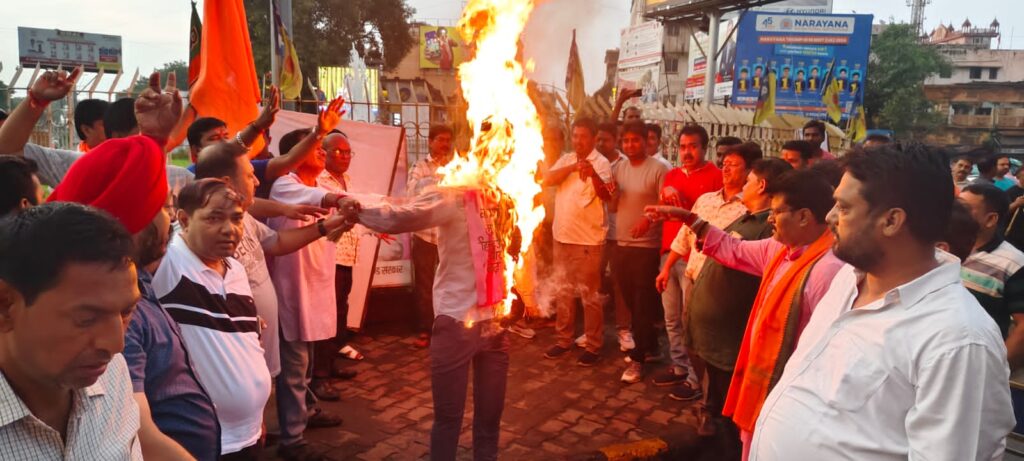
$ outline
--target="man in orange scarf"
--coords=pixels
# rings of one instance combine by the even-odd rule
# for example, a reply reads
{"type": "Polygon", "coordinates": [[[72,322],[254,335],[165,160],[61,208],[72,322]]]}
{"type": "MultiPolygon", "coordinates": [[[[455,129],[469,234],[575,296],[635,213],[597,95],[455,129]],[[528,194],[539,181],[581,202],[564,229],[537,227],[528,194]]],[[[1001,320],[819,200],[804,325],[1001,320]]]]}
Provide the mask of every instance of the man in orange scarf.
{"type": "Polygon", "coordinates": [[[741,431],[746,459],[754,424],[767,395],[776,382],[815,306],[828,289],[831,279],[843,264],[831,252],[833,237],[824,219],[834,203],[831,197],[832,187],[817,174],[804,170],[787,172],[765,188],[771,197],[769,221],[775,229],[774,238],[755,241],[744,241],[704,222],[687,209],[666,207],[649,207],[650,212],[681,221],[692,229],[698,237],[698,248],[707,256],[727,267],[763,277],[749,318],[722,414],[731,417],[741,431]]]}

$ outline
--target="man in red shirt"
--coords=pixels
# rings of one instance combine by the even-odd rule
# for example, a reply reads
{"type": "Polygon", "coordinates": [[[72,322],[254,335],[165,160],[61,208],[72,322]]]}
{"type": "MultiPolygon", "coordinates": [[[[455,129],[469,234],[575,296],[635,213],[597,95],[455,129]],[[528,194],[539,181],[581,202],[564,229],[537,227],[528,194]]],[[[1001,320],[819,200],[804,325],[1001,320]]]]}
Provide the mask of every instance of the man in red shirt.
{"type": "MultiPolygon", "coordinates": [[[[654,384],[660,386],[675,386],[689,382],[688,400],[700,398],[701,394],[684,342],[683,309],[688,282],[684,274],[686,260],[671,254],[670,245],[682,226],[677,223],[665,222],[663,226],[661,253],[662,267],[671,266],[667,288],[661,293],[671,361],[668,371],[654,377],[654,384]]],[[[661,194],[662,203],[691,209],[699,196],[706,193],[716,191],[724,187],[721,170],[705,158],[709,140],[708,132],[700,125],[690,124],[683,127],[679,134],[679,158],[681,166],[671,170],[666,174],[661,194]]]]}

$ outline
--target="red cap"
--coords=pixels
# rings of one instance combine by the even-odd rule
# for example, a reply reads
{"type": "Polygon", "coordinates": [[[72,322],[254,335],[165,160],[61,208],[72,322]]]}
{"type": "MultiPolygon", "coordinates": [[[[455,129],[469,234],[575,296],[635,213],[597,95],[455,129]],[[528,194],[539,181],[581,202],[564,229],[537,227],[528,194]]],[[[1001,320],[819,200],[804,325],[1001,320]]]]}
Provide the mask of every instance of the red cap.
{"type": "Polygon", "coordinates": [[[157,141],[145,136],[137,135],[124,138],[107,140],[74,162],[64,178],[49,197],[48,201],[65,201],[85,204],[108,212],[121,222],[130,233],[135,234],[145,228],[165,204],[168,193],[165,156],[157,141]]]}

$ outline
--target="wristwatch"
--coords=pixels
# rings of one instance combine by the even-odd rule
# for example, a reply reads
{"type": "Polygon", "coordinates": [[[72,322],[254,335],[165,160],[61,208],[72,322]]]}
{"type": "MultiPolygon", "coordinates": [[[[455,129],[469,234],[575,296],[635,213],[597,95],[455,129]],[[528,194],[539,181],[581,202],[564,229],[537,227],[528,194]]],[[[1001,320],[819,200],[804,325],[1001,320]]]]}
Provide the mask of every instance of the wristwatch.
{"type": "Polygon", "coordinates": [[[329,233],[325,225],[325,221],[322,217],[316,221],[317,228],[321,236],[325,236],[329,233]]]}

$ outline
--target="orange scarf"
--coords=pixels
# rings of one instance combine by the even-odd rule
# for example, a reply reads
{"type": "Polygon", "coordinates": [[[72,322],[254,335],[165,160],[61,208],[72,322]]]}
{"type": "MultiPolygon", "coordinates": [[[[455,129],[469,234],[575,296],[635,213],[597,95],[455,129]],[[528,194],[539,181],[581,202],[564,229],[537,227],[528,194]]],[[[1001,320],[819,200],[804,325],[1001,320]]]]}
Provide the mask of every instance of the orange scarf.
{"type": "Polygon", "coordinates": [[[801,297],[807,279],[813,267],[831,248],[834,234],[827,230],[795,260],[770,292],[767,288],[785,259],[788,252],[786,248],[777,253],[766,268],[748,321],[723,411],[723,415],[732,417],[737,426],[747,432],[752,432],[764,401],[777,380],[796,343],[796,329],[799,321],[801,297]]]}

